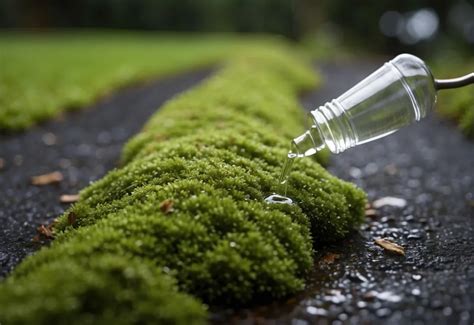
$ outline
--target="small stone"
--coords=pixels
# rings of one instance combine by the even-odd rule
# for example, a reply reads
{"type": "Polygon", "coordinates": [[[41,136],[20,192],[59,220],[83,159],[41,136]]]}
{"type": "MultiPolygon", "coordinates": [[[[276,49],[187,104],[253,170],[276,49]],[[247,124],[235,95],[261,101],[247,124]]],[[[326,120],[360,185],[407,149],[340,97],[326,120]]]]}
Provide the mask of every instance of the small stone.
{"type": "Polygon", "coordinates": [[[322,316],[327,316],[328,313],[327,310],[323,309],[324,308],[319,308],[312,306],[308,306],[306,309],[306,311],[308,314],[322,316]]]}
{"type": "Polygon", "coordinates": [[[397,174],[398,173],[398,169],[395,164],[389,164],[384,167],[384,171],[388,174],[392,176],[397,174]]]}
{"type": "Polygon", "coordinates": [[[372,203],[373,207],[377,209],[382,207],[385,206],[391,206],[399,208],[401,208],[405,207],[407,203],[405,199],[401,198],[387,196],[382,198],[378,199],[372,203]]]}
{"type": "Polygon", "coordinates": [[[412,279],[416,281],[420,281],[422,278],[423,277],[419,274],[413,274],[412,277],[412,279]]]}
{"type": "Polygon", "coordinates": [[[402,299],[402,297],[393,293],[394,292],[388,291],[384,291],[386,292],[377,293],[376,296],[378,299],[390,302],[396,303],[401,301],[402,299]]]}
{"type": "Polygon", "coordinates": [[[391,310],[387,308],[381,308],[376,311],[376,315],[381,318],[389,316],[391,314],[391,310]]]}
{"type": "Polygon", "coordinates": [[[351,271],[350,273],[349,271],[348,277],[351,281],[361,283],[370,281],[367,278],[357,271],[351,271]]]}
{"type": "Polygon", "coordinates": [[[359,168],[353,167],[352,166],[349,170],[349,174],[352,178],[356,178],[357,179],[361,177],[362,176],[362,172],[359,168]]]}
{"type": "Polygon", "coordinates": [[[414,288],[413,290],[412,288],[411,294],[415,296],[419,296],[421,293],[420,289],[416,288],[414,288]]]}
{"type": "Polygon", "coordinates": [[[53,133],[49,132],[42,135],[42,141],[45,145],[50,146],[55,145],[57,142],[57,138],[53,133]]]}
{"type": "Polygon", "coordinates": [[[0,251],[0,265],[5,266],[8,262],[10,257],[9,256],[9,255],[0,251]]]}
{"type": "Polygon", "coordinates": [[[15,166],[21,166],[23,163],[23,156],[21,155],[15,155],[13,161],[15,166]]]}

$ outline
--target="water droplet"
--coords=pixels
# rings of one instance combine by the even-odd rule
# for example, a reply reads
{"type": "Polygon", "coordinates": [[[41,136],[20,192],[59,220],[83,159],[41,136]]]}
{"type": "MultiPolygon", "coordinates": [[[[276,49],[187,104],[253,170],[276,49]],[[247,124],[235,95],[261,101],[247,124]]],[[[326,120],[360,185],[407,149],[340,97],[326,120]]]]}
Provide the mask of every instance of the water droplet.
{"type": "Polygon", "coordinates": [[[420,289],[416,288],[412,290],[411,293],[411,294],[415,296],[419,296],[421,293],[420,289]]]}
{"type": "Polygon", "coordinates": [[[379,317],[386,317],[391,314],[391,310],[387,308],[381,308],[376,311],[376,315],[379,317]]]}
{"type": "Polygon", "coordinates": [[[385,291],[387,292],[377,293],[376,296],[378,299],[390,302],[396,303],[401,301],[402,299],[402,297],[398,295],[397,295],[390,291],[385,291]]]}
{"type": "Polygon", "coordinates": [[[276,194],[273,194],[265,198],[265,202],[272,204],[293,204],[293,202],[290,198],[276,194]]]}

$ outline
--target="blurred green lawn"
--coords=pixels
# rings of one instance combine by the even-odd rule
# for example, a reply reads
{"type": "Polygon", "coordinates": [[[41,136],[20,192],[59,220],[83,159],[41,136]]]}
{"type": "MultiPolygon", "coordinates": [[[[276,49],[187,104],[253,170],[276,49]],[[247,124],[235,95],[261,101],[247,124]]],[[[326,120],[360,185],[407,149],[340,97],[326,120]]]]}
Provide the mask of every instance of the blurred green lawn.
{"type": "Polygon", "coordinates": [[[239,51],[244,47],[265,43],[261,38],[247,38],[228,35],[174,34],[167,34],[123,32],[72,32],[40,33],[33,34],[14,32],[0,32],[0,130],[7,131],[21,130],[39,121],[58,115],[61,111],[79,108],[92,102],[113,89],[131,82],[164,76],[215,63],[239,51]]]}

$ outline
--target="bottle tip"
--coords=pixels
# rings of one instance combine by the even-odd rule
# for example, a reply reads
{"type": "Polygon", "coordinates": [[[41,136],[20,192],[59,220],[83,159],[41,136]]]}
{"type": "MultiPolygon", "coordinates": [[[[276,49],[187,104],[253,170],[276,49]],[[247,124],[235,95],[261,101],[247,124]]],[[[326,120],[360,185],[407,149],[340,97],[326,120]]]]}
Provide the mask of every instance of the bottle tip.
{"type": "Polygon", "coordinates": [[[321,143],[316,144],[314,139],[310,131],[308,130],[301,135],[297,137],[292,140],[291,153],[295,154],[298,157],[305,157],[313,155],[319,151],[324,147],[324,143],[320,142],[321,143]]]}

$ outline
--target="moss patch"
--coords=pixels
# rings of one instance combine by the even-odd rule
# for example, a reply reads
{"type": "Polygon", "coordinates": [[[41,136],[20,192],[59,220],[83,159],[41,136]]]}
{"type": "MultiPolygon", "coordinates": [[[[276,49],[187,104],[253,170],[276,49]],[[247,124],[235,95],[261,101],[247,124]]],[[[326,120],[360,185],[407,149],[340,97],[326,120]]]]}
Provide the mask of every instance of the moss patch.
{"type": "Polygon", "coordinates": [[[215,63],[234,53],[249,47],[254,47],[258,43],[272,43],[273,39],[235,37],[230,35],[201,35],[141,33],[124,31],[118,32],[91,31],[85,32],[64,32],[34,33],[0,32],[0,60],[2,64],[0,76],[0,130],[7,131],[21,130],[37,122],[56,116],[62,111],[76,109],[89,104],[101,96],[120,86],[133,82],[174,73],[215,63]]]}
{"type": "MultiPolygon", "coordinates": [[[[32,319],[39,313],[48,320],[74,315],[105,314],[114,307],[109,291],[128,290],[120,275],[129,267],[117,268],[118,277],[109,277],[110,269],[101,270],[101,257],[128,259],[155,275],[160,283],[172,277],[180,291],[188,293],[207,304],[234,307],[283,298],[304,288],[305,276],[312,265],[314,251],[322,243],[337,240],[348,234],[363,218],[366,195],[352,184],[344,182],[332,176],[314,160],[304,159],[297,161],[289,181],[289,195],[297,203],[293,205],[271,205],[264,202],[264,197],[273,192],[291,138],[302,131],[303,113],[298,104],[297,93],[316,85],[312,71],[284,45],[274,45],[264,50],[236,58],[207,82],[169,102],[151,119],[142,132],[128,143],[122,157],[123,165],[81,192],[81,198],[55,225],[56,240],[51,245],[24,261],[0,289],[5,312],[0,319],[32,319]],[[62,276],[58,282],[54,274],[62,272],[61,265],[87,270],[92,278],[104,276],[104,286],[97,286],[95,281],[62,276]],[[52,306],[39,304],[21,315],[15,314],[20,300],[24,305],[43,294],[50,298],[52,306]],[[67,296],[83,309],[61,308],[62,295],[53,293],[64,289],[68,291],[67,296]],[[51,290],[36,286],[38,282],[47,284],[51,290]],[[86,304],[90,300],[95,301],[94,308],[86,304]]],[[[174,305],[181,299],[192,307],[180,311],[176,321],[203,313],[203,309],[194,308],[193,299],[176,293],[172,284],[167,287],[147,288],[146,279],[140,279],[129,293],[131,306],[139,301],[147,306],[156,303],[149,295],[159,298],[170,289],[174,305]]],[[[140,312],[130,307],[130,319],[142,320],[140,312]]],[[[161,307],[168,316],[176,310],[164,303],[161,307]]],[[[323,153],[319,160],[327,160],[327,154],[323,153]]]]}

